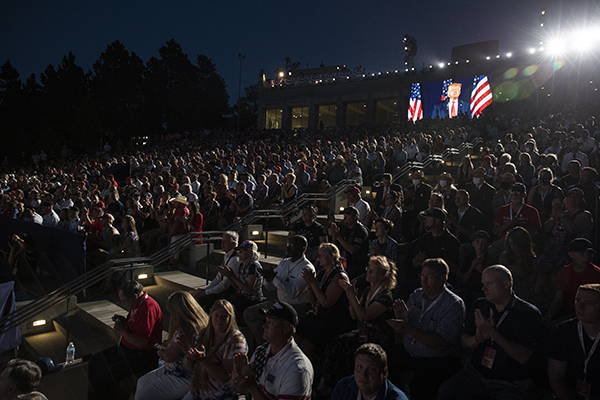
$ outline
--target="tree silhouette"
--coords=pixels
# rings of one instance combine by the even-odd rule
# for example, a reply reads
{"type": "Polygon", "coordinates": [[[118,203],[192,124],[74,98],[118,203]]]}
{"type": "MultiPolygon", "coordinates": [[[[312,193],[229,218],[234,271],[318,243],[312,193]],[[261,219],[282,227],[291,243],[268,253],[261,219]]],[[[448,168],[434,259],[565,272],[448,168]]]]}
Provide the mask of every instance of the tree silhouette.
{"type": "Polygon", "coordinates": [[[101,123],[103,135],[108,139],[128,141],[131,135],[140,135],[138,123],[139,109],[142,105],[144,85],[144,75],[145,69],[143,61],[134,53],[130,54],[123,44],[117,40],[110,44],[93,65],[93,69],[90,81],[90,89],[101,123]]]}
{"type": "Polygon", "coordinates": [[[199,126],[210,128],[221,126],[224,122],[224,116],[227,112],[228,108],[229,97],[226,91],[226,85],[223,78],[216,73],[216,68],[211,59],[202,54],[197,56],[196,64],[198,73],[199,83],[201,125],[199,126]]]}
{"type": "MultiPolygon", "coordinates": [[[[23,83],[18,72],[8,60],[0,68],[0,131],[11,140],[11,146],[0,150],[3,156],[7,154],[18,160],[22,152],[27,154],[23,160],[28,160],[30,155],[43,149],[47,154],[58,153],[64,145],[76,152],[92,153],[101,149],[106,140],[112,144],[128,143],[132,137],[175,133],[205,128],[219,128],[225,125],[225,115],[228,111],[228,97],[224,80],[217,72],[211,59],[202,54],[197,56],[194,65],[176,41],[172,39],[159,49],[159,57],[151,57],[146,64],[134,52],[129,52],[121,42],[115,41],[109,44],[94,63],[92,70],[86,73],[75,61],[75,57],[70,51],[57,67],[50,63],[39,77],[39,84],[34,73],[23,83]]],[[[246,99],[248,111],[255,108],[255,101],[246,99]]]]}
{"type": "MultiPolygon", "coordinates": [[[[244,88],[244,95],[239,99],[240,119],[240,128],[242,131],[252,127],[257,123],[258,113],[258,96],[259,92],[257,83],[248,87],[244,88]]],[[[237,116],[238,107],[236,102],[236,106],[232,107],[232,113],[237,116]]]]}

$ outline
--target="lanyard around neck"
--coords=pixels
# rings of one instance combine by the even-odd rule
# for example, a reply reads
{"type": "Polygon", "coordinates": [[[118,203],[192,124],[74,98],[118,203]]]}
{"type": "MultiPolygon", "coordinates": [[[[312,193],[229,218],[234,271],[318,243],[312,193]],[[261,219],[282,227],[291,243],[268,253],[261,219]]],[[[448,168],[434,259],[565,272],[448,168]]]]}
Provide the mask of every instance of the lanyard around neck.
{"type": "Polygon", "coordinates": [[[588,364],[593,354],[597,347],[600,340],[600,334],[597,335],[594,341],[589,353],[586,355],[585,345],[583,335],[583,329],[582,322],[578,320],[578,333],[580,342],[585,359],[584,362],[584,370],[583,368],[584,376],[584,381],[586,381],[587,369],[588,364]]]}

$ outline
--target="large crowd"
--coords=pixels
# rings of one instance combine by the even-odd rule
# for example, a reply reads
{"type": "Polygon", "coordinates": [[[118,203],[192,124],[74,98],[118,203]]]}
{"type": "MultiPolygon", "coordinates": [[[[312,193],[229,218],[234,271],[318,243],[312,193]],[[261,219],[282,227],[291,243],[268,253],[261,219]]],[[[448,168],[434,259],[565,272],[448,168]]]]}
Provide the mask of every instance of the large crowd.
{"type": "MultiPolygon", "coordinates": [[[[169,299],[169,339],[161,345],[162,311],[137,282],[118,283],[118,277],[109,277],[101,290],[114,290],[119,283],[119,297],[130,309],[128,316],[115,316],[115,330],[122,338],[119,345],[94,356],[89,364],[90,398],[119,398],[119,380],[134,372],[139,375],[135,399],[230,399],[242,393],[257,399],[360,398],[410,399],[531,398],[552,392],[560,399],[600,397],[600,354],[595,349],[600,337],[600,269],[594,264],[598,199],[599,137],[593,112],[582,108],[546,113],[491,114],[474,121],[465,118],[292,132],[258,130],[242,137],[226,132],[197,132],[148,144],[143,151],[114,151],[108,144],[94,156],[57,158],[37,155],[27,167],[2,166],[0,215],[86,236],[87,268],[92,268],[111,258],[149,255],[189,232],[222,230],[254,209],[282,209],[304,193],[322,192],[346,179],[355,182],[346,188],[347,202],[338,221],[326,200],[304,206],[299,221],[280,221],[289,232],[287,256],[274,270],[260,265],[257,244],[229,230],[222,235],[223,260],[210,284],[191,293],[175,292],[169,299]],[[436,164],[424,170],[414,169],[406,181],[394,180],[394,173],[411,160],[419,161],[480,137],[483,142],[454,165],[436,164]],[[121,181],[105,171],[128,163],[130,175],[121,181]],[[266,300],[263,290],[276,290],[276,300],[266,300]],[[327,224],[317,221],[331,210],[327,224]],[[159,357],[165,364],[155,370],[159,357]],[[375,195],[367,198],[365,188],[375,195]]],[[[25,269],[42,276],[49,272],[35,269],[35,244],[32,238],[14,233],[2,269],[3,279],[20,280],[25,269]]],[[[175,268],[180,261],[174,256],[167,267],[175,268]]]]}

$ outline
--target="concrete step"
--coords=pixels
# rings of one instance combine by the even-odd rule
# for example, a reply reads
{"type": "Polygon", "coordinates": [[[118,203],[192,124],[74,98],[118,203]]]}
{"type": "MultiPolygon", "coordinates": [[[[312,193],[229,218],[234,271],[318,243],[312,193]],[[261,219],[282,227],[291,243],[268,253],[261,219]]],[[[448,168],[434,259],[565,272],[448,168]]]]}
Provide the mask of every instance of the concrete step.
{"type": "MultiPolygon", "coordinates": [[[[35,317],[28,322],[19,325],[19,328],[23,336],[27,335],[30,331],[33,334],[45,331],[44,325],[50,323],[55,318],[68,312],[70,312],[76,309],[78,301],[76,296],[71,296],[67,299],[56,304],[49,309],[36,315],[35,317]],[[34,321],[36,324],[34,327],[34,321]]],[[[29,300],[16,303],[17,310],[21,310],[32,303],[33,301],[29,300]]],[[[52,329],[50,326],[48,329],[52,329]]]]}
{"type": "Polygon", "coordinates": [[[155,273],[155,280],[157,284],[170,289],[173,291],[188,291],[206,287],[208,285],[208,281],[204,278],[181,271],[167,271],[163,272],[155,273]]]}

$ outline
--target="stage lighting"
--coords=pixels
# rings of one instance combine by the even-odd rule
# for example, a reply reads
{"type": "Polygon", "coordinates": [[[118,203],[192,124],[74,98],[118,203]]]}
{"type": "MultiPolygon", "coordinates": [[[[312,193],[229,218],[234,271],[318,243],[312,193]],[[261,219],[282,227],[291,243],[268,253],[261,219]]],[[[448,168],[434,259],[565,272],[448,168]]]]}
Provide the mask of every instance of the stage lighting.
{"type": "Polygon", "coordinates": [[[444,68],[445,66],[445,64],[443,63],[439,63],[438,67],[439,65],[439,68],[444,68]]]}
{"type": "Polygon", "coordinates": [[[558,39],[554,39],[550,41],[549,41],[547,45],[547,51],[552,54],[554,55],[558,55],[562,54],[565,50],[566,48],[566,44],[564,40],[558,39]]]}
{"type": "Polygon", "coordinates": [[[536,51],[536,49],[534,48],[530,48],[529,51],[530,54],[534,54],[536,51]]]}
{"type": "Polygon", "coordinates": [[[511,56],[512,58],[512,53],[510,52],[506,54],[506,57],[510,58],[511,56]]]}
{"type": "Polygon", "coordinates": [[[573,33],[571,38],[573,45],[577,50],[582,51],[586,51],[590,50],[593,46],[596,38],[599,32],[593,30],[589,30],[585,31],[581,30],[573,33]]]}

